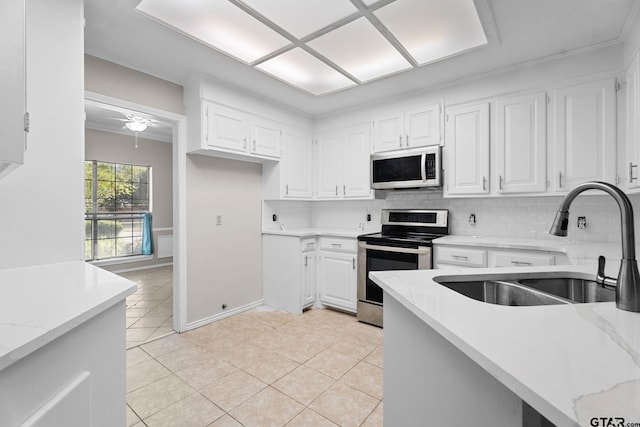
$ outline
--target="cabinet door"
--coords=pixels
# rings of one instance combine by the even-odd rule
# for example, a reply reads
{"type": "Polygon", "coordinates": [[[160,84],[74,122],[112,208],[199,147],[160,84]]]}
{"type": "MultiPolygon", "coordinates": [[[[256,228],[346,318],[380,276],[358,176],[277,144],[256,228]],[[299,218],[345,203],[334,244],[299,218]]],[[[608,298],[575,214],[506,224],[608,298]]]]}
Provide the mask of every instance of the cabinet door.
{"type": "Polygon", "coordinates": [[[615,79],[604,79],[598,81],[561,88],[554,91],[554,133],[557,159],[555,179],[555,189],[559,191],[568,191],[576,185],[586,181],[597,180],[615,183],[616,149],[615,79]]]}
{"type": "Polygon", "coordinates": [[[321,267],[319,281],[320,301],[326,305],[333,306],[351,311],[356,311],[356,254],[323,252],[321,256],[321,267]]]}
{"type": "Polygon", "coordinates": [[[441,140],[441,104],[435,104],[425,107],[407,111],[405,115],[405,141],[406,147],[414,147],[434,145],[440,144],[441,140]]]}
{"type": "Polygon", "coordinates": [[[0,73],[0,126],[0,177],[4,176],[23,163],[26,137],[24,118],[26,113],[25,32],[25,0],[19,1],[2,1],[0,5],[0,73]]]}
{"type": "Polygon", "coordinates": [[[376,120],[374,125],[375,131],[374,151],[379,152],[399,149],[403,148],[404,118],[403,113],[398,113],[376,120]]]}
{"type": "Polygon", "coordinates": [[[342,195],[342,186],[343,179],[342,175],[343,165],[343,141],[340,135],[336,134],[319,138],[317,145],[317,178],[316,182],[317,186],[317,191],[316,196],[319,198],[340,198],[342,195]]]}
{"type": "Polygon", "coordinates": [[[243,113],[211,104],[206,104],[205,117],[206,128],[204,132],[207,145],[214,147],[227,149],[240,152],[246,152],[247,146],[247,131],[246,118],[243,113]]]}
{"type": "Polygon", "coordinates": [[[311,305],[315,302],[316,286],[316,258],[312,252],[303,254],[303,266],[302,289],[301,296],[302,294],[302,306],[307,307],[311,305]]]}
{"type": "Polygon", "coordinates": [[[496,142],[498,193],[513,193],[542,192],[546,191],[546,92],[539,92],[498,99],[496,103],[496,142]]]}
{"type": "Polygon", "coordinates": [[[312,197],[312,146],[310,137],[288,131],[285,131],[283,135],[283,156],[281,160],[281,166],[284,170],[283,191],[281,194],[288,198],[308,198],[312,197]]]}
{"type": "Polygon", "coordinates": [[[250,121],[250,133],[251,137],[250,152],[254,154],[262,155],[276,158],[280,158],[280,145],[281,131],[278,124],[269,120],[257,118],[252,118],[250,121]]]}
{"type": "Polygon", "coordinates": [[[370,180],[370,156],[371,152],[370,139],[370,124],[364,124],[347,128],[344,138],[344,155],[343,176],[344,182],[341,190],[344,197],[365,197],[371,195],[370,180]]]}
{"type": "Polygon", "coordinates": [[[479,103],[447,108],[446,115],[445,144],[445,154],[448,168],[445,172],[446,193],[453,195],[484,194],[489,193],[489,103],[479,103]]]}
{"type": "Polygon", "coordinates": [[[626,103],[627,125],[627,144],[626,181],[628,189],[640,187],[640,179],[638,179],[638,161],[640,157],[640,111],[639,107],[640,97],[640,61],[637,53],[636,53],[626,74],[626,103]]]}

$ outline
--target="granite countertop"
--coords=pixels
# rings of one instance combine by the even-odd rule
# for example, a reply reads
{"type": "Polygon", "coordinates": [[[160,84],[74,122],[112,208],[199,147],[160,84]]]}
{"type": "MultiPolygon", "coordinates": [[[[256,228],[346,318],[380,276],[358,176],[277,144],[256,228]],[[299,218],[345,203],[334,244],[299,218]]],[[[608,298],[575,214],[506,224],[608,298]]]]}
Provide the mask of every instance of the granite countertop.
{"type": "Polygon", "coordinates": [[[70,262],[0,270],[0,370],[4,369],[124,299],[138,288],[135,283],[114,274],[81,261],[70,262]]]}
{"type": "Polygon", "coordinates": [[[369,275],[390,297],[394,298],[551,421],[558,425],[589,425],[591,417],[624,417],[627,422],[640,422],[640,313],[631,313],[617,309],[614,303],[603,303],[516,307],[492,305],[471,299],[436,283],[435,279],[462,275],[527,273],[538,277],[561,276],[570,273],[577,277],[594,279],[595,265],[566,265],[556,266],[513,268],[428,270],[373,272],[369,275]]]}

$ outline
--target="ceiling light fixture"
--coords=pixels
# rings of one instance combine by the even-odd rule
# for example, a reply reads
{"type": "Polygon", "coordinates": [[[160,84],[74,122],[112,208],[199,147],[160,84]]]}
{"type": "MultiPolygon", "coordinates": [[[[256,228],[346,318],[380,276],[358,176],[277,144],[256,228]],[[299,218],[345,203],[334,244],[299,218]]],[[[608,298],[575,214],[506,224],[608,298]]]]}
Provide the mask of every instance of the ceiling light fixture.
{"type": "Polygon", "coordinates": [[[124,124],[130,130],[137,133],[138,132],[142,132],[146,130],[148,126],[141,118],[135,118],[131,121],[124,124]]]}

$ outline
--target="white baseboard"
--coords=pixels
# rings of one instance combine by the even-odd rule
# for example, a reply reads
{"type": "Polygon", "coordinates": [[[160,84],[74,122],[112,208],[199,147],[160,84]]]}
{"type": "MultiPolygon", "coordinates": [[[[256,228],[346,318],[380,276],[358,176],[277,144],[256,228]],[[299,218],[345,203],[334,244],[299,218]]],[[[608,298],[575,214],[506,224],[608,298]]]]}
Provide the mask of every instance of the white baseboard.
{"type": "Polygon", "coordinates": [[[183,332],[185,332],[205,325],[214,322],[231,316],[237,314],[257,308],[264,305],[263,300],[258,301],[254,302],[235,308],[231,310],[227,311],[193,322],[187,324],[183,332]]]}
{"type": "Polygon", "coordinates": [[[151,269],[160,267],[171,266],[173,265],[173,262],[167,262],[169,263],[154,264],[137,267],[136,267],[125,269],[114,270],[110,272],[117,274],[129,272],[143,270],[151,269]]]}

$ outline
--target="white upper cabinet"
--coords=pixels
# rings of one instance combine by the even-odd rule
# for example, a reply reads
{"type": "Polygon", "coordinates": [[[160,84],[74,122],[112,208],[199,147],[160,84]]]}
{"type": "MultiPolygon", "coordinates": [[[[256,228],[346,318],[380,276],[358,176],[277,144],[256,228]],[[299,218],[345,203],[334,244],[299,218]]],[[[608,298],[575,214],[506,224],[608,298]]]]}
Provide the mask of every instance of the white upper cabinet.
{"type": "Polygon", "coordinates": [[[282,132],[280,123],[244,112],[208,101],[202,100],[201,140],[199,146],[195,140],[190,143],[196,145],[190,150],[206,154],[219,155],[223,157],[227,154],[244,156],[235,158],[257,161],[261,159],[279,159],[281,155],[281,138],[282,132]]]}
{"type": "Polygon", "coordinates": [[[637,52],[633,58],[629,67],[626,73],[626,104],[627,126],[626,133],[627,153],[626,172],[625,181],[627,189],[632,189],[640,187],[640,183],[638,167],[640,160],[640,110],[639,106],[640,98],[640,62],[637,52]]]}
{"type": "Polygon", "coordinates": [[[322,135],[317,141],[316,166],[316,199],[365,198],[371,197],[370,180],[370,156],[371,152],[370,129],[370,123],[347,127],[334,133],[322,135]]]}
{"type": "Polygon", "coordinates": [[[556,191],[566,192],[582,182],[594,180],[603,181],[615,184],[616,172],[616,103],[615,82],[612,78],[559,88],[553,91],[553,128],[552,133],[555,145],[556,163],[555,173],[551,180],[556,191]]]}
{"type": "Polygon", "coordinates": [[[489,102],[482,102],[451,107],[446,107],[445,136],[445,195],[468,195],[489,194],[489,102]]]}
{"type": "Polygon", "coordinates": [[[308,199],[312,197],[312,141],[310,136],[291,131],[286,130],[283,134],[283,155],[281,161],[281,165],[284,175],[284,190],[282,195],[286,198],[303,198],[308,199]]]}
{"type": "Polygon", "coordinates": [[[23,163],[26,139],[26,131],[28,127],[26,121],[26,79],[25,66],[26,62],[25,47],[25,1],[17,1],[2,1],[0,5],[0,66],[2,78],[0,80],[0,178],[6,175],[23,163]]]}
{"type": "Polygon", "coordinates": [[[535,93],[518,95],[496,99],[496,129],[495,138],[497,193],[517,193],[546,192],[546,92],[537,92],[535,93]]]}
{"type": "Polygon", "coordinates": [[[441,104],[434,104],[427,106],[413,109],[393,114],[376,119],[374,126],[375,130],[374,151],[379,152],[400,149],[441,144],[441,104]]]}

